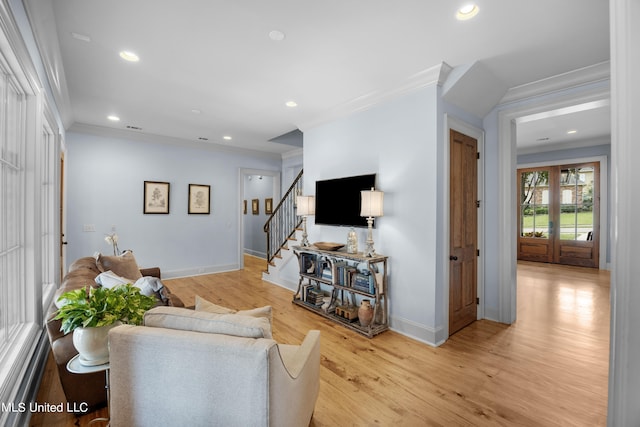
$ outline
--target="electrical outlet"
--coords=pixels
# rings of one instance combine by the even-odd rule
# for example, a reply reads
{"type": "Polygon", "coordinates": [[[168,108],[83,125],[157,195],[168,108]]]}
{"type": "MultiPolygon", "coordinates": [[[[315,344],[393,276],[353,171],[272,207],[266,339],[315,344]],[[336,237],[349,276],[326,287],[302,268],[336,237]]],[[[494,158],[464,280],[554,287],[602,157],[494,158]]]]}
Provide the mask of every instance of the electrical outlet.
{"type": "Polygon", "coordinates": [[[94,224],[85,224],[83,227],[83,231],[86,232],[95,232],[96,230],[96,228],[94,224]]]}

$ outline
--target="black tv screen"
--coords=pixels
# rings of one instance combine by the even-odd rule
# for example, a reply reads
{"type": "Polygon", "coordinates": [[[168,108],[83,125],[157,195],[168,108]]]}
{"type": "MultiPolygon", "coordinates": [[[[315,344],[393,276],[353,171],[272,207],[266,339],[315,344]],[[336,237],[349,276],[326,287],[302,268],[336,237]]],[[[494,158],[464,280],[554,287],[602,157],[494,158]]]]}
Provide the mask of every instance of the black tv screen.
{"type": "Polygon", "coordinates": [[[333,179],[316,181],[315,202],[316,200],[315,224],[339,226],[367,227],[367,222],[366,218],[360,216],[361,204],[361,190],[369,190],[375,186],[376,174],[363,175],[333,179]]]}

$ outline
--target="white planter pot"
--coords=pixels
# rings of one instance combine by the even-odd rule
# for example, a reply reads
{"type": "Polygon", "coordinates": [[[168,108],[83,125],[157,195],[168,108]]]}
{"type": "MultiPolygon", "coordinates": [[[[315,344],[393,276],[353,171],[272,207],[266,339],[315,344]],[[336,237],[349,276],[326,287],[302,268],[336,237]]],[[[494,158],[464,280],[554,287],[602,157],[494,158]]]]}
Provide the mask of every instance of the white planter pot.
{"type": "Polygon", "coordinates": [[[119,321],[113,324],[99,327],[82,327],[76,328],[73,332],[73,343],[80,355],[79,361],[82,365],[89,366],[93,366],[107,363],[109,360],[108,333],[110,329],[121,324],[119,321]]]}

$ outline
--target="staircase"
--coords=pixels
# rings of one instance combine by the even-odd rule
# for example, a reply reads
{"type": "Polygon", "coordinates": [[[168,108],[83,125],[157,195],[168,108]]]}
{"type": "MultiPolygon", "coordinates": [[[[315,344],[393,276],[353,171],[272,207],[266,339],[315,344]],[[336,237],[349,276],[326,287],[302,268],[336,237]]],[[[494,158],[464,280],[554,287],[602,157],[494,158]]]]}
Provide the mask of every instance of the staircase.
{"type": "Polygon", "coordinates": [[[303,175],[301,170],[280,202],[275,208],[263,227],[267,238],[267,271],[263,275],[263,279],[280,284],[279,281],[275,281],[280,269],[284,267],[292,257],[292,253],[289,249],[289,245],[292,244],[298,240],[297,232],[301,232],[300,225],[301,227],[302,219],[296,215],[296,196],[302,195],[303,175]]]}

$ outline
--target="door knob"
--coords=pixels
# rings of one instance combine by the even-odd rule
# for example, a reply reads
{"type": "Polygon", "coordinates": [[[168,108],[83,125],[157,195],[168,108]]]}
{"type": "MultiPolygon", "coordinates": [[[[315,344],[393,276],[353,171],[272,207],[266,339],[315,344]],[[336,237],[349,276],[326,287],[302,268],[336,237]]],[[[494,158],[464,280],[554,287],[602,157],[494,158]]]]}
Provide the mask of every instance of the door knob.
{"type": "Polygon", "coordinates": [[[459,259],[457,258],[459,257],[452,255],[448,258],[453,261],[455,261],[459,259]]]}

